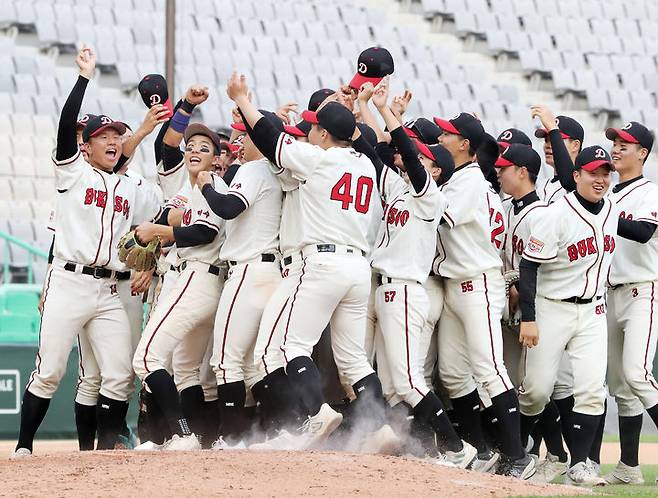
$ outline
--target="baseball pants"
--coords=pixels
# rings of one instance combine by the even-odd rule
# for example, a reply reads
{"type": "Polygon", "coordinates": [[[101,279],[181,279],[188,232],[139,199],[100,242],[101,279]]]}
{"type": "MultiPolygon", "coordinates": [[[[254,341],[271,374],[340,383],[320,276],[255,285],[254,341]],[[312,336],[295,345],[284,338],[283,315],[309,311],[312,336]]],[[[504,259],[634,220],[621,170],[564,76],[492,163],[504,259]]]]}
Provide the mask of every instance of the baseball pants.
{"type": "Polygon", "coordinates": [[[272,262],[259,261],[235,265],[230,268],[228,275],[215,317],[213,353],[211,363],[218,385],[244,381],[248,389],[257,382],[259,376],[258,369],[254,361],[254,352],[262,315],[270,298],[281,281],[281,272],[279,260],[272,262]]]}
{"type": "Polygon", "coordinates": [[[527,349],[524,368],[525,374],[519,392],[519,401],[522,415],[532,416],[540,414],[549,401],[554,388],[559,368],[566,350],[573,372],[574,412],[594,416],[601,415],[604,411],[607,350],[605,304],[603,298],[586,304],[577,304],[551,300],[537,296],[536,301],[536,323],[539,330],[539,342],[537,346],[527,349]]]}
{"type": "Polygon", "coordinates": [[[610,394],[615,397],[620,415],[624,417],[632,417],[642,414],[645,409],[658,405],[658,384],[652,373],[658,335],[658,328],[655,317],[657,282],[645,282],[628,284],[608,289],[608,365],[607,378],[610,394]]]}
{"type": "Polygon", "coordinates": [[[339,375],[351,385],[375,372],[366,358],[365,343],[368,298],[370,292],[371,270],[367,261],[358,250],[336,245],[336,252],[317,252],[316,246],[309,246],[303,249],[302,268],[291,298],[290,310],[284,333],[284,339],[281,347],[286,363],[297,357],[311,357],[312,352],[327,324],[330,324],[332,347],[339,375]]]}
{"type": "Polygon", "coordinates": [[[428,278],[424,286],[429,302],[429,308],[426,320],[422,331],[419,351],[422,363],[425,382],[427,386],[432,386],[433,382],[434,371],[438,362],[438,343],[437,326],[443,311],[444,303],[444,296],[443,283],[442,278],[431,274],[428,278]]]}
{"type": "Polygon", "coordinates": [[[444,279],[445,304],[439,324],[438,340],[439,376],[451,399],[461,397],[474,391],[479,383],[491,399],[513,388],[503,361],[503,344],[501,326],[502,309],[505,303],[504,281],[499,269],[493,269],[466,280],[444,279]]]}
{"type": "Polygon", "coordinates": [[[115,279],[98,278],[80,273],[81,266],[77,265],[75,273],[64,269],[65,262],[55,258],[46,276],[43,310],[39,338],[39,347],[36,358],[36,368],[30,376],[26,389],[40,398],[52,398],[66,370],[69,355],[78,334],[87,341],[100,370],[100,386],[96,393],[118,401],[126,401],[133,392],[133,376],[130,359],[132,346],[128,318],[120,300],[115,279]]]}

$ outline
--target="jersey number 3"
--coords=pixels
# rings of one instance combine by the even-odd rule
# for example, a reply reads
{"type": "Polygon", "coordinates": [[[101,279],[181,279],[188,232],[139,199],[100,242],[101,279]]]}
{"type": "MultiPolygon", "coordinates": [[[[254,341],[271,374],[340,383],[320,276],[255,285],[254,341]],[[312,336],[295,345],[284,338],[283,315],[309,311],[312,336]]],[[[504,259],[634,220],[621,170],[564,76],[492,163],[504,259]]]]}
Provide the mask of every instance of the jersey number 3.
{"type": "Polygon", "coordinates": [[[347,211],[354,200],[354,210],[360,213],[368,213],[369,206],[374,184],[372,178],[364,176],[359,177],[356,183],[356,191],[354,197],[352,194],[352,173],[345,173],[332,188],[330,199],[342,203],[341,208],[347,211]]]}

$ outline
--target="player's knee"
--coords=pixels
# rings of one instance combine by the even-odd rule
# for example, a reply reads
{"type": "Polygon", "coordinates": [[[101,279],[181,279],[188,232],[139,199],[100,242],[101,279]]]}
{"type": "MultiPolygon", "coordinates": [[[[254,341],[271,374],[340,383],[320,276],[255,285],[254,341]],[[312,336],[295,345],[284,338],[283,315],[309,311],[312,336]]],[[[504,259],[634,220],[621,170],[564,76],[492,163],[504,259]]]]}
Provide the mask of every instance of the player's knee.
{"type": "Polygon", "coordinates": [[[576,412],[596,416],[604,413],[605,401],[606,396],[603,387],[601,389],[585,390],[574,393],[574,406],[573,410],[576,412]]]}
{"type": "Polygon", "coordinates": [[[653,380],[653,376],[651,372],[644,369],[641,365],[637,364],[625,365],[623,367],[623,371],[626,383],[630,386],[630,389],[635,393],[640,392],[647,385],[650,380],[653,380]]]}
{"type": "Polygon", "coordinates": [[[644,407],[642,403],[638,398],[631,394],[623,393],[618,393],[616,394],[610,393],[614,396],[619,416],[624,417],[634,417],[640,415],[644,412],[644,407]]]}
{"type": "Polygon", "coordinates": [[[469,373],[462,373],[440,369],[439,370],[439,375],[441,382],[446,389],[451,398],[456,398],[464,396],[475,390],[477,386],[471,374],[469,373]]]}
{"type": "Polygon", "coordinates": [[[101,385],[101,378],[99,376],[90,378],[88,377],[80,379],[76,392],[75,402],[89,406],[96,404],[101,385]]]}
{"type": "Polygon", "coordinates": [[[521,407],[521,412],[525,415],[532,416],[541,413],[546,405],[550,400],[553,389],[553,384],[550,382],[533,382],[531,379],[525,378],[519,391],[519,403],[521,407]]]}

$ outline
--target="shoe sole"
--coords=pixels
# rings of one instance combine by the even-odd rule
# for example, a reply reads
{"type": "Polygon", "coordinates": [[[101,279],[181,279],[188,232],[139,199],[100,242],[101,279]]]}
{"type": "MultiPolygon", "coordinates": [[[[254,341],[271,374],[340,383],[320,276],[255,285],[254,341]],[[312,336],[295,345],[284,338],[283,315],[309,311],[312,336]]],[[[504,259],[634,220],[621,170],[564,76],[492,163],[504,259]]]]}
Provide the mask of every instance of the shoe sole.
{"type": "Polygon", "coordinates": [[[477,457],[477,449],[474,447],[469,445],[469,447],[466,447],[467,452],[465,456],[463,461],[459,464],[454,464],[452,461],[448,463],[453,463],[456,467],[464,469],[468,468],[474,462],[477,457]]]}
{"type": "Polygon", "coordinates": [[[482,473],[490,473],[495,466],[496,466],[500,459],[500,454],[495,452],[491,459],[488,460],[484,466],[478,469],[470,469],[477,472],[482,473]]]}
{"type": "Polygon", "coordinates": [[[607,485],[608,483],[604,481],[605,482],[589,483],[578,483],[572,480],[567,476],[566,478],[565,476],[565,484],[574,486],[579,487],[584,487],[588,488],[593,487],[602,487],[607,485]]]}
{"type": "Polygon", "coordinates": [[[615,476],[607,476],[603,479],[608,483],[606,484],[615,485],[644,485],[645,481],[644,480],[638,481],[624,481],[620,479],[615,476]]]}
{"type": "Polygon", "coordinates": [[[550,483],[558,477],[566,475],[567,469],[565,468],[564,470],[551,473],[553,474],[550,479],[544,474],[538,471],[529,479],[535,482],[550,483]]]}

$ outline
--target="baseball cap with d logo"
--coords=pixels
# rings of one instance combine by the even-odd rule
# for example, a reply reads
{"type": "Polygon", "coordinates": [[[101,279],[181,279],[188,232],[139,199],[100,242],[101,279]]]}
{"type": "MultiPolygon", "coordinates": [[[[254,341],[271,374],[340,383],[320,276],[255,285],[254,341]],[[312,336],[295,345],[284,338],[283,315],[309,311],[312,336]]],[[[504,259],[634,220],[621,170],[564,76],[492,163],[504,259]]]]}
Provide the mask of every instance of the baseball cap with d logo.
{"type": "Polygon", "coordinates": [[[382,47],[372,47],[363,51],[359,56],[357,63],[357,72],[349,83],[350,87],[358,90],[364,83],[369,82],[376,86],[385,76],[394,73],[394,64],[393,59],[389,51],[382,47]]]}
{"type": "Polygon", "coordinates": [[[173,116],[173,110],[171,102],[168,95],[167,84],[165,78],[159,74],[150,74],[143,77],[138,86],[138,90],[145,104],[149,109],[155,105],[162,104],[169,110],[169,117],[173,116]]]}
{"type": "Polygon", "coordinates": [[[604,148],[598,145],[594,146],[586,147],[577,155],[574,165],[576,170],[582,169],[591,172],[602,166],[607,166],[611,170],[615,170],[610,156],[604,148]]]}
{"type": "Polygon", "coordinates": [[[106,115],[98,115],[88,120],[86,125],[82,132],[82,138],[84,143],[88,142],[90,138],[96,136],[101,133],[106,129],[111,128],[118,132],[121,136],[127,131],[127,126],[123,123],[118,121],[114,121],[106,115]]]}
{"type": "Polygon", "coordinates": [[[630,143],[638,144],[649,151],[651,151],[653,145],[654,137],[653,133],[647,128],[639,122],[631,121],[621,128],[608,128],[605,133],[607,138],[611,140],[618,138],[625,142],[630,143]]]}

